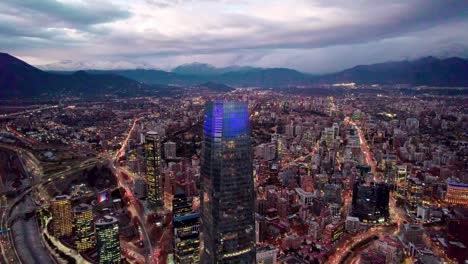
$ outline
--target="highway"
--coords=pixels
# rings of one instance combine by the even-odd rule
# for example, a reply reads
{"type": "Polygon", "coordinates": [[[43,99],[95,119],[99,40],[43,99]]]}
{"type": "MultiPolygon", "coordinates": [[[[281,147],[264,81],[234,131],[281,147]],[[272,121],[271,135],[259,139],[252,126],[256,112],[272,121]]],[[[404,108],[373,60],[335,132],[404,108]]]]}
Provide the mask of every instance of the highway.
{"type": "Polygon", "coordinates": [[[13,220],[12,227],[13,237],[16,249],[21,262],[26,263],[55,263],[55,260],[50,255],[47,249],[43,246],[40,235],[41,233],[38,228],[35,215],[35,206],[31,199],[30,195],[26,195],[12,210],[12,216],[13,220]]]}
{"type": "MultiPolygon", "coordinates": [[[[356,124],[353,120],[348,118],[347,121],[357,129],[359,138],[360,140],[361,150],[364,154],[368,165],[371,166],[371,172],[375,173],[376,171],[376,163],[372,156],[371,152],[366,139],[365,140],[364,132],[363,132],[361,127],[356,124]]],[[[374,177],[375,179],[375,174],[374,177]]]]}
{"type": "Polygon", "coordinates": [[[29,110],[18,112],[13,113],[9,114],[4,114],[0,115],[0,120],[14,117],[21,115],[30,114],[35,113],[40,111],[49,109],[58,108],[58,105],[53,105],[51,106],[45,106],[29,110]]]}
{"type": "Polygon", "coordinates": [[[128,209],[132,215],[136,216],[141,226],[142,231],[144,239],[144,245],[147,250],[146,263],[153,263],[152,255],[153,249],[152,245],[151,240],[147,231],[148,229],[146,223],[144,212],[138,209],[140,203],[134,196],[130,185],[129,187],[128,181],[125,181],[122,176],[122,171],[118,168],[112,165],[112,169],[120,187],[124,188],[126,197],[132,202],[128,205],[128,209]]]}
{"type": "Polygon", "coordinates": [[[122,173],[130,175],[127,171],[117,165],[118,159],[124,155],[127,144],[133,133],[137,123],[139,121],[143,118],[140,117],[136,118],[132,121],[132,125],[123,141],[122,141],[120,150],[113,156],[111,168],[118,182],[119,187],[125,188],[126,196],[131,200],[131,204],[128,208],[131,213],[136,216],[138,220],[142,226],[142,231],[144,239],[144,245],[147,251],[146,260],[145,258],[146,263],[154,263],[153,254],[153,246],[150,238],[147,231],[148,229],[146,226],[146,219],[144,213],[137,209],[140,202],[134,197],[131,186],[130,187],[129,182],[122,178],[122,173]]]}
{"type": "MultiPolygon", "coordinates": [[[[5,197],[1,196],[0,202],[4,208],[1,212],[0,219],[0,226],[3,228],[11,228],[11,230],[3,234],[1,238],[2,263],[54,263],[53,258],[49,255],[47,250],[41,242],[40,233],[37,226],[36,218],[34,213],[36,208],[30,196],[31,189],[30,185],[21,189],[15,198],[9,200],[5,197]]],[[[38,182],[37,175],[28,173],[25,163],[22,159],[30,157],[24,154],[26,152],[15,147],[7,147],[7,149],[14,151],[19,159],[23,169],[23,173],[29,175],[30,183],[38,182]]]]}

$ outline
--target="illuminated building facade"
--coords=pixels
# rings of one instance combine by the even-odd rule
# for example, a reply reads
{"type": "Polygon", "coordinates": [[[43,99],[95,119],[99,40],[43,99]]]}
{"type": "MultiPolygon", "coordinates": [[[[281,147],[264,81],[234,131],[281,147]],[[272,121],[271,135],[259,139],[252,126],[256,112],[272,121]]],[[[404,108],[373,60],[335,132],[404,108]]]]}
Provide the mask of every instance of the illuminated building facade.
{"type": "Polygon", "coordinates": [[[404,196],[406,195],[407,187],[407,166],[405,165],[401,165],[397,166],[395,185],[396,185],[396,191],[399,195],[404,196]]]}
{"type": "Polygon", "coordinates": [[[325,227],[323,238],[324,242],[329,243],[333,243],[339,239],[344,232],[345,230],[345,222],[343,221],[340,222],[335,224],[330,224],[325,227]]]}
{"type": "Polygon", "coordinates": [[[68,236],[72,235],[72,224],[71,201],[71,197],[67,195],[59,195],[52,199],[51,202],[52,224],[53,234],[57,237],[68,236]]]}
{"type": "Polygon", "coordinates": [[[119,236],[119,230],[118,221],[116,218],[109,216],[104,216],[95,222],[97,242],[97,251],[100,264],[121,263],[120,243],[119,236]]]}
{"type": "Polygon", "coordinates": [[[201,172],[201,215],[204,238],[204,249],[202,253],[202,263],[255,263],[255,229],[253,175],[252,155],[247,105],[239,102],[213,102],[207,104],[205,108],[204,136],[203,141],[201,172]]]}
{"type": "Polygon", "coordinates": [[[72,212],[73,220],[73,230],[74,238],[76,249],[80,252],[82,252],[95,247],[96,240],[95,235],[92,206],[88,204],[81,204],[72,208],[72,212]]]}
{"type": "Polygon", "coordinates": [[[423,199],[424,190],[423,187],[423,183],[417,178],[410,178],[407,183],[407,202],[408,208],[410,213],[416,214],[418,205],[420,205],[423,199]]]}
{"type": "Polygon", "coordinates": [[[161,162],[161,145],[160,138],[158,132],[151,131],[146,134],[145,141],[145,151],[146,173],[148,187],[147,190],[147,199],[151,207],[155,209],[161,209],[164,205],[164,198],[163,177],[160,170],[161,162]]]}
{"type": "Polygon", "coordinates": [[[174,259],[176,264],[185,264],[200,263],[200,240],[199,236],[200,232],[199,228],[200,226],[200,213],[192,213],[192,203],[183,190],[180,188],[176,190],[173,200],[173,212],[174,220],[173,218],[174,236],[174,259]]]}
{"type": "Polygon", "coordinates": [[[445,197],[445,201],[449,203],[467,206],[468,204],[468,184],[456,183],[449,183],[447,186],[447,192],[445,197]]]}
{"type": "Polygon", "coordinates": [[[363,222],[384,222],[388,220],[389,216],[389,189],[387,185],[382,183],[376,184],[378,183],[363,184],[359,182],[354,185],[353,191],[352,204],[352,216],[357,217],[363,222]]]}

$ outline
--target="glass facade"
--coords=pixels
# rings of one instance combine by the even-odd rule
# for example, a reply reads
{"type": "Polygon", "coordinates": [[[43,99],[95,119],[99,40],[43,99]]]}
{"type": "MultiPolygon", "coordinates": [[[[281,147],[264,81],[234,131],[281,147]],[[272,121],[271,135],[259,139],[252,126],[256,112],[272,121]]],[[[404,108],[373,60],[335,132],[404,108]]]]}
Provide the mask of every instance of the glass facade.
{"type": "Polygon", "coordinates": [[[178,189],[174,195],[173,204],[173,213],[174,217],[173,221],[174,233],[174,255],[175,263],[180,264],[193,264],[200,263],[200,242],[199,238],[200,214],[192,212],[192,202],[181,189],[178,189]]]}
{"type": "Polygon", "coordinates": [[[109,216],[105,216],[94,223],[96,227],[97,245],[97,251],[100,264],[106,264],[121,263],[120,243],[119,236],[119,230],[118,221],[116,218],[109,216]]]}
{"type": "Polygon", "coordinates": [[[357,217],[364,222],[370,222],[374,223],[387,221],[389,218],[389,189],[387,185],[383,183],[378,183],[364,184],[357,182],[354,186],[353,190],[352,203],[352,216],[357,217]]]}
{"type": "Polygon", "coordinates": [[[51,202],[52,220],[52,224],[53,232],[54,236],[58,237],[67,236],[72,236],[72,224],[71,201],[71,197],[66,195],[60,195],[53,198],[51,202]]]}
{"type": "Polygon", "coordinates": [[[254,206],[253,173],[251,144],[247,104],[238,102],[212,102],[206,104],[201,170],[201,210],[203,241],[202,263],[255,263],[255,229],[254,206]]]}
{"type": "Polygon", "coordinates": [[[155,209],[161,209],[164,205],[164,191],[162,177],[160,170],[161,162],[161,145],[160,138],[157,132],[150,131],[146,134],[145,141],[145,151],[146,173],[148,187],[148,191],[147,198],[150,205],[152,207],[155,209]]]}
{"type": "Polygon", "coordinates": [[[79,252],[82,252],[95,247],[96,242],[94,226],[92,206],[88,204],[81,204],[73,208],[72,212],[73,218],[73,228],[74,240],[76,248],[79,252]]]}

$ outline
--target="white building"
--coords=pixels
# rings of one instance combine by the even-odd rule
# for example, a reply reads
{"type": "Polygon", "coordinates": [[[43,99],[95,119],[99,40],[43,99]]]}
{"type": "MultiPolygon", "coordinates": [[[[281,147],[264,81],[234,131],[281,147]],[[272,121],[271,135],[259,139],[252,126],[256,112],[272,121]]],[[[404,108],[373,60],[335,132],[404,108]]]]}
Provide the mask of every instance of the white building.
{"type": "Polygon", "coordinates": [[[359,232],[360,228],[360,222],[358,217],[353,217],[349,216],[346,218],[345,227],[346,231],[351,233],[355,233],[359,232]]]}
{"type": "Polygon", "coordinates": [[[256,263],[259,264],[276,264],[277,262],[277,248],[271,245],[269,245],[269,246],[257,248],[256,253],[256,263]]]}
{"type": "Polygon", "coordinates": [[[430,209],[429,207],[424,205],[419,205],[417,209],[417,218],[419,218],[423,221],[429,221],[430,219],[430,209]]]}
{"type": "Polygon", "coordinates": [[[330,212],[333,218],[340,218],[341,216],[341,215],[340,211],[341,207],[340,205],[336,203],[332,203],[331,205],[330,203],[329,209],[330,207],[330,212]]]}
{"type": "Polygon", "coordinates": [[[314,196],[315,197],[314,193],[305,191],[301,188],[295,188],[296,192],[298,195],[300,204],[303,205],[312,205],[313,201],[314,196]]]}

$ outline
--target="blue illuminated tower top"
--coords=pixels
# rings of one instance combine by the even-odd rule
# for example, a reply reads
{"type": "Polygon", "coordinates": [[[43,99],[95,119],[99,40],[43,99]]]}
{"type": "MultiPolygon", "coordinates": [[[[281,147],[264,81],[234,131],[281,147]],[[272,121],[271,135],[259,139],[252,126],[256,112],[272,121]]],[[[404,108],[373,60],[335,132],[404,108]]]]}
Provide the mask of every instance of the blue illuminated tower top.
{"type": "Polygon", "coordinates": [[[239,102],[229,102],[218,101],[207,103],[205,109],[205,121],[204,130],[205,136],[229,138],[234,138],[240,136],[249,134],[249,128],[248,109],[246,104],[239,102]]]}

